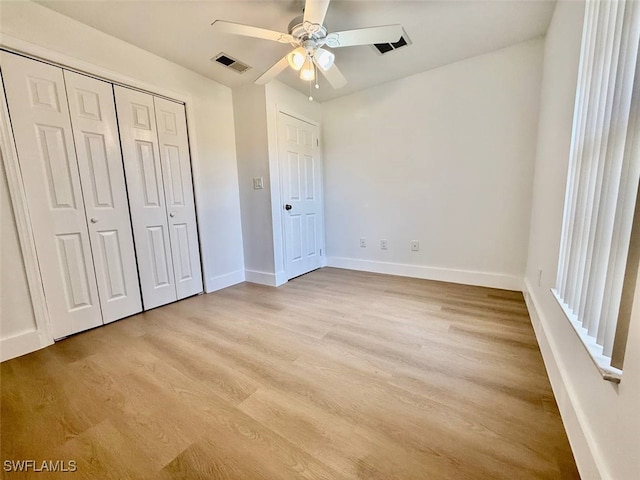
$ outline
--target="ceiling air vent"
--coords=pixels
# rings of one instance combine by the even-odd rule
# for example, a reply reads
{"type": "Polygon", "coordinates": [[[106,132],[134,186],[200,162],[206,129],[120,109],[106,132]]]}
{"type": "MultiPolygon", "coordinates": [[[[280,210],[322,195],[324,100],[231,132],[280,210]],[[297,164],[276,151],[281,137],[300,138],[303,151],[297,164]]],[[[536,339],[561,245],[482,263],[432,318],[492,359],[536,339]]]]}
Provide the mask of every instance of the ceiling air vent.
{"type": "Polygon", "coordinates": [[[411,44],[410,40],[405,32],[400,38],[397,42],[391,43],[386,43],[374,44],[373,46],[379,54],[383,55],[393,51],[411,44]]]}
{"type": "Polygon", "coordinates": [[[238,73],[243,73],[247,70],[251,68],[247,65],[239,61],[224,53],[221,53],[211,59],[212,61],[237,72],[238,73]]]}

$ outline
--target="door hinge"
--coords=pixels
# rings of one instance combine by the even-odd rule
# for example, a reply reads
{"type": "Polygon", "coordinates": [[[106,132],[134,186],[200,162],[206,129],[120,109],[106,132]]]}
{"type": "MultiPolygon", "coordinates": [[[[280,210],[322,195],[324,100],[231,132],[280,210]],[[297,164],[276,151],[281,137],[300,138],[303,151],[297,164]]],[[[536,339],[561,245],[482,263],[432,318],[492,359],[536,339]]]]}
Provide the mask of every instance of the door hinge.
{"type": "Polygon", "coordinates": [[[317,145],[319,148],[319,140],[317,137],[316,142],[317,140],[317,145]]]}

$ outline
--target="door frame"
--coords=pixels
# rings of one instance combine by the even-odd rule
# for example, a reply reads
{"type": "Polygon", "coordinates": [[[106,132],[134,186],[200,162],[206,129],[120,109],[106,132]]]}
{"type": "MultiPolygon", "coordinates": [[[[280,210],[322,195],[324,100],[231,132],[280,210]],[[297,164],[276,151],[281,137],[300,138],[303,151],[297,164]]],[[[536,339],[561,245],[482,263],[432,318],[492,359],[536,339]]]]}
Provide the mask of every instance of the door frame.
{"type": "Polygon", "coordinates": [[[272,121],[273,129],[270,145],[273,150],[270,155],[269,169],[270,173],[273,232],[274,258],[276,287],[286,283],[289,279],[286,269],[286,244],[285,225],[284,194],[282,180],[282,170],[280,166],[278,116],[281,113],[297,119],[318,128],[318,159],[320,166],[320,190],[319,194],[321,209],[320,235],[321,243],[320,267],[327,266],[326,257],[325,215],[324,194],[324,168],[322,144],[320,140],[322,129],[319,121],[308,118],[286,104],[276,104],[272,121]]]}
{"type": "MultiPolygon", "coordinates": [[[[36,323],[36,330],[22,333],[15,336],[0,340],[0,362],[21,355],[52,345],[54,341],[50,327],[50,316],[44,293],[35,246],[35,241],[15,143],[4,89],[0,88],[0,151],[4,166],[26,274],[32,306],[36,323]]],[[[185,106],[195,205],[196,220],[199,242],[201,270],[205,292],[210,292],[208,277],[205,273],[205,261],[206,255],[202,247],[202,229],[199,214],[199,205],[203,205],[203,193],[199,183],[200,177],[195,123],[194,102],[190,95],[172,91],[93,64],[8,35],[3,34],[0,49],[5,51],[127,88],[133,89],[181,103],[185,106]]]]}
{"type": "MultiPolygon", "coordinates": [[[[7,101],[4,88],[0,88],[0,149],[2,158],[22,255],[32,307],[37,329],[1,340],[0,362],[21,354],[51,345],[54,341],[50,328],[50,317],[45,297],[40,268],[37,259],[34,236],[27,203],[27,198],[18,161],[17,150],[11,127],[7,101]]],[[[0,81],[4,86],[4,79],[0,71],[0,81]]]]}

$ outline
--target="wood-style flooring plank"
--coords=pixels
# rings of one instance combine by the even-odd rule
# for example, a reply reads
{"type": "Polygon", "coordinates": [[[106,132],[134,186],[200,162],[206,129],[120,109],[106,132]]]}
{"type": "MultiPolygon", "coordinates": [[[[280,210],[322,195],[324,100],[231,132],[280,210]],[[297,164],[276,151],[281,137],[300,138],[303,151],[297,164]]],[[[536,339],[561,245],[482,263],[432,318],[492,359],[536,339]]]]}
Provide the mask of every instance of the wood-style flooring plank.
{"type": "MultiPolygon", "coordinates": [[[[521,293],[501,290],[327,268],[297,278],[278,289],[245,283],[210,294],[194,297],[67,338],[49,348],[0,364],[0,452],[2,460],[75,460],[79,468],[73,478],[156,479],[284,479],[574,480],[579,478],[521,293]]],[[[4,478],[67,478],[68,474],[3,472],[4,478]]]]}

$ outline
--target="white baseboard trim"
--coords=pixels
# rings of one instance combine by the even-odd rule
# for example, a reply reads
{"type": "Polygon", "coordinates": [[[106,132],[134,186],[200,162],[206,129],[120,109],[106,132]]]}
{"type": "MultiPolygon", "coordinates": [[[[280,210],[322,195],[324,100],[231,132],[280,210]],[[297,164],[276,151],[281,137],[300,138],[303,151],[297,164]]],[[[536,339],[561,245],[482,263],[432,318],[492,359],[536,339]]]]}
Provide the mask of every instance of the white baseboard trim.
{"type": "Polygon", "coordinates": [[[209,278],[205,286],[205,293],[209,293],[229,287],[245,281],[245,270],[238,270],[230,273],[209,278]]]}
{"type": "Polygon", "coordinates": [[[247,282],[270,286],[276,287],[282,285],[288,281],[284,272],[270,273],[258,271],[250,270],[245,270],[245,278],[247,282]]]}
{"type": "Polygon", "coordinates": [[[327,257],[327,266],[355,270],[432,280],[502,289],[517,291],[522,291],[522,277],[514,275],[483,272],[451,269],[395,263],[374,261],[339,257],[327,257]]]}
{"type": "Polygon", "coordinates": [[[275,273],[275,286],[277,287],[282,285],[288,282],[288,280],[287,275],[285,271],[280,271],[275,273]]]}
{"type": "Polygon", "coordinates": [[[53,344],[53,341],[46,341],[38,331],[34,330],[26,332],[11,337],[0,339],[0,362],[1,362],[27,354],[53,344]]]}
{"type": "Polygon", "coordinates": [[[546,334],[549,330],[547,318],[539,307],[540,304],[532,290],[529,280],[525,278],[523,288],[524,296],[536,337],[560,412],[563,422],[582,480],[613,480],[606,470],[605,464],[600,455],[594,438],[571,383],[568,379],[568,374],[564,364],[558,355],[560,348],[552,337],[546,334]]]}

